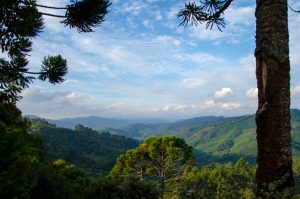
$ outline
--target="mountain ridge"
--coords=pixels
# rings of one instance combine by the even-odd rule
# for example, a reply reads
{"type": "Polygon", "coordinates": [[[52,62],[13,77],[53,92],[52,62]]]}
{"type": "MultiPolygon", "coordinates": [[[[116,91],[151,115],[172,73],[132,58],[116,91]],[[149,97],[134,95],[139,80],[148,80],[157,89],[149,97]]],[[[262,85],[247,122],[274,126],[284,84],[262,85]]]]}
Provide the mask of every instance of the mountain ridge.
{"type": "MultiPolygon", "coordinates": [[[[205,117],[197,117],[170,123],[139,123],[117,128],[103,128],[101,131],[137,139],[140,140],[153,136],[166,136],[173,135],[185,139],[188,144],[193,147],[198,163],[203,165],[215,162],[225,163],[230,161],[234,162],[243,156],[249,163],[255,163],[257,150],[256,143],[256,135],[255,114],[248,115],[233,117],[217,117],[213,116],[205,117]]],[[[291,112],[292,136],[292,148],[294,156],[300,156],[300,110],[296,109],[292,109],[291,112]]]]}

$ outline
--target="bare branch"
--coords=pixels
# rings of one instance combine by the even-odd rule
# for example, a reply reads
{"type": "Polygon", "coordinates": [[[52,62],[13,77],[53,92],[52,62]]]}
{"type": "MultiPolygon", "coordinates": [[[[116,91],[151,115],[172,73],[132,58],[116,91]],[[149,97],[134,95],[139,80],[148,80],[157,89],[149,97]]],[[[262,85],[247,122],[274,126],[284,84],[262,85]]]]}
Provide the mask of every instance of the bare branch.
{"type": "Polygon", "coordinates": [[[39,12],[40,14],[53,17],[62,18],[67,18],[65,16],[52,14],[49,13],[39,12]]]}
{"type": "Polygon", "coordinates": [[[48,6],[44,5],[36,4],[37,7],[40,7],[50,9],[60,9],[65,10],[68,8],[66,7],[58,7],[48,6]]]}
{"type": "Polygon", "coordinates": [[[292,7],[288,5],[289,9],[293,11],[294,12],[300,13],[300,10],[296,10],[292,8],[292,7]]]}
{"type": "Polygon", "coordinates": [[[23,73],[29,74],[40,75],[42,73],[40,72],[34,72],[26,71],[23,73]]]}

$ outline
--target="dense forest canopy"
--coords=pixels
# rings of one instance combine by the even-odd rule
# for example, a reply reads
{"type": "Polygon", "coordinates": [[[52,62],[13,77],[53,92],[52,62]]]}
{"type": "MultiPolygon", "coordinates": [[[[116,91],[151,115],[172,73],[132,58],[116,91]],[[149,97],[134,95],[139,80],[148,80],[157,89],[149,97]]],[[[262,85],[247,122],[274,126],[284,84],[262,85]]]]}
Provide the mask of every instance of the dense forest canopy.
{"type": "MultiPolygon", "coordinates": [[[[16,130],[0,138],[1,171],[0,176],[0,198],[7,198],[74,198],[159,198],[163,194],[165,198],[233,198],[250,199],[255,198],[255,174],[256,166],[241,159],[234,163],[214,163],[200,167],[196,166],[193,161],[183,161],[195,158],[190,154],[192,148],[187,146],[182,139],[172,136],[151,138],[137,146],[137,141],[131,149],[118,157],[106,157],[108,161],[116,162],[109,175],[105,176],[110,166],[102,167],[96,164],[94,170],[100,173],[91,173],[94,165],[98,161],[91,159],[89,165],[85,164],[87,159],[80,156],[75,150],[82,151],[95,150],[94,158],[98,156],[104,158],[101,154],[105,146],[119,146],[123,142],[127,147],[134,141],[115,135],[94,131],[81,125],[77,125],[77,131],[59,128],[42,120],[35,120],[32,124],[31,130],[33,133],[29,134],[23,130],[16,130]],[[164,181],[164,189],[161,189],[161,176],[155,171],[164,171],[162,165],[169,165],[176,166],[166,170],[164,181]],[[68,157],[70,148],[74,147],[71,153],[75,161],[71,164],[61,158],[68,157]],[[87,137],[90,141],[97,142],[98,148],[91,147],[83,143],[92,143],[87,141],[77,142],[81,139],[86,141],[87,137]],[[52,146],[46,150],[49,154],[45,154],[44,147],[51,142],[52,146]],[[159,152],[165,151],[165,162],[159,162],[163,154],[159,152]],[[162,146],[161,151],[152,146],[162,146]],[[55,149],[62,152],[54,154],[55,149]],[[187,152],[188,156],[179,155],[187,152]],[[164,139],[166,144],[162,144],[164,139]]],[[[294,169],[296,184],[298,185],[300,178],[300,161],[299,157],[294,160],[294,169]]],[[[296,185],[296,193],[300,194],[300,189],[296,185]]]]}

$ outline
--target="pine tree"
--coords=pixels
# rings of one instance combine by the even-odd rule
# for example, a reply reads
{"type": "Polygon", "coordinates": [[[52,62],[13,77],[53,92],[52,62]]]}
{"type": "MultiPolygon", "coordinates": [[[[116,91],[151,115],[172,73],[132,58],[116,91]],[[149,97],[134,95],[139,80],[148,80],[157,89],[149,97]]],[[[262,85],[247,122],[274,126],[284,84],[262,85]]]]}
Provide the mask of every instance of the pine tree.
{"type": "MultiPolygon", "coordinates": [[[[258,149],[257,160],[258,166],[256,175],[257,189],[257,196],[264,198],[290,198],[294,184],[292,168],[291,139],[290,112],[290,71],[289,50],[288,15],[287,17],[288,7],[287,0],[256,0],[256,47],[255,51],[256,63],[256,74],[258,93],[258,108],[256,114],[257,136],[258,149]]],[[[206,28],[212,28],[215,26],[220,30],[226,26],[222,15],[234,0],[206,0],[201,2],[201,6],[194,3],[186,3],[185,8],[177,15],[183,19],[181,25],[187,26],[190,22],[193,26],[206,21],[206,28]]]]}
{"type": "Polygon", "coordinates": [[[30,71],[29,65],[27,57],[32,49],[32,39],[37,36],[43,30],[44,24],[43,15],[61,18],[63,19],[62,23],[71,28],[75,28],[80,32],[92,32],[93,28],[100,25],[105,21],[105,17],[108,12],[108,8],[111,4],[110,0],[73,0],[70,4],[63,7],[56,7],[41,5],[34,0],[0,0],[0,45],[3,55],[8,59],[0,58],[0,119],[0,129],[2,134],[13,124],[17,124],[21,117],[21,112],[16,108],[15,103],[21,98],[20,94],[24,88],[28,87],[33,80],[38,78],[43,81],[47,80],[53,84],[60,83],[64,81],[63,77],[68,71],[67,61],[59,55],[53,56],[45,56],[42,62],[41,70],[37,72],[30,71]],[[59,9],[66,11],[64,16],[57,15],[38,11],[39,6],[48,10],[59,9]]]}

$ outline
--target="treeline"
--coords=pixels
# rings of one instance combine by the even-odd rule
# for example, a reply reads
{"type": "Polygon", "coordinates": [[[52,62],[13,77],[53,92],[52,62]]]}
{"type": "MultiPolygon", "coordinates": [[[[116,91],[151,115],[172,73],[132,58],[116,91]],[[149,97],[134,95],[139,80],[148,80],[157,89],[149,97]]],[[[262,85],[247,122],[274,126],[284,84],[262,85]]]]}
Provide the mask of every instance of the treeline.
{"type": "MultiPolygon", "coordinates": [[[[91,176],[90,173],[62,159],[53,160],[46,154],[42,140],[37,135],[43,134],[31,133],[44,130],[54,137],[62,134],[61,142],[65,141],[65,145],[69,144],[63,134],[71,134],[76,139],[74,132],[56,132],[51,133],[50,129],[58,129],[53,125],[40,120],[30,127],[31,132],[24,128],[17,128],[9,131],[4,135],[0,135],[0,198],[36,199],[40,198],[47,199],[76,199],[93,198],[97,199],[166,198],[179,198],[183,199],[194,198],[221,199],[251,199],[255,198],[255,165],[248,164],[245,160],[241,159],[235,163],[220,164],[216,163],[200,167],[195,166],[195,160],[192,149],[184,140],[173,136],[155,137],[147,139],[135,148],[125,152],[116,159],[112,158],[115,163],[109,174],[105,176],[91,176]]],[[[77,134],[84,136],[91,133],[97,136],[102,134],[80,125],[76,127],[77,134]]],[[[294,171],[297,186],[300,179],[300,159],[294,159],[294,171]]],[[[108,137],[117,136],[107,133],[103,134],[108,137]]],[[[81,143],[82,146],[87,147],[88,143],[81,143]]],[[[296,194],[300,191],[296,185],[296,194]]],[[[102,139],[109,145],[109,140],[102,139]]],[[[55,147],[53,143],[49,147],[55,147]]]]}
{"type": "Polygon", "coordinates": [[[139,143],[137,140],[128,138],[122,136],[111,134],[107,132],[99,132],[79,124],[75,126],[75,130],[63,128],[57,128],[56,125],[48,123],[46,120],[40,119],[31,119],[31,126],[30,131],[41,139],[43,143],[43,148],[48,155],[49,159],[53,161],[57,159],[62,159],[70,163],[74,164],[83,169],[90,175],[94,176],[101,175],[107,175],[115,163],[118,156],[130,149],[137,147],[139,143]]]}
{"type": "Polygon", "coordinates": [[[0,137],[0,198],[53,198],[57,199],[62,198],[151,198],[157,198],[163,195],[165,198],[171,198],[177,196],[183,198],[197,198],[201,195],[210,197],[216,195],[218,199],[225,194],[238,190],[251,191],[253,186],[253,169],[242,160],[235,165],[217,165],[204,167],[200,169],[192,167],[193,161],[192,150],[185,143],[182,139],[171,137],[157,137],[149,139],[135,149],[129,151],[119,157],[115,166],[109,175],[103,178],[99,178],[88,176],[85,171],[60,159],[55,161],[49,161],[43,150],[41,140],[34,135],[29,133],[23,129],[16,129],[0,137]],[[235,184],[234,190],[231,182],[244,182],[235,184]],[[144,174],[139,173],[141,167],[144,174]],[[160,185],[163,181],[163,187],[160,185]],[[165,162],[157,162],[160,160],[165,162]]]}

